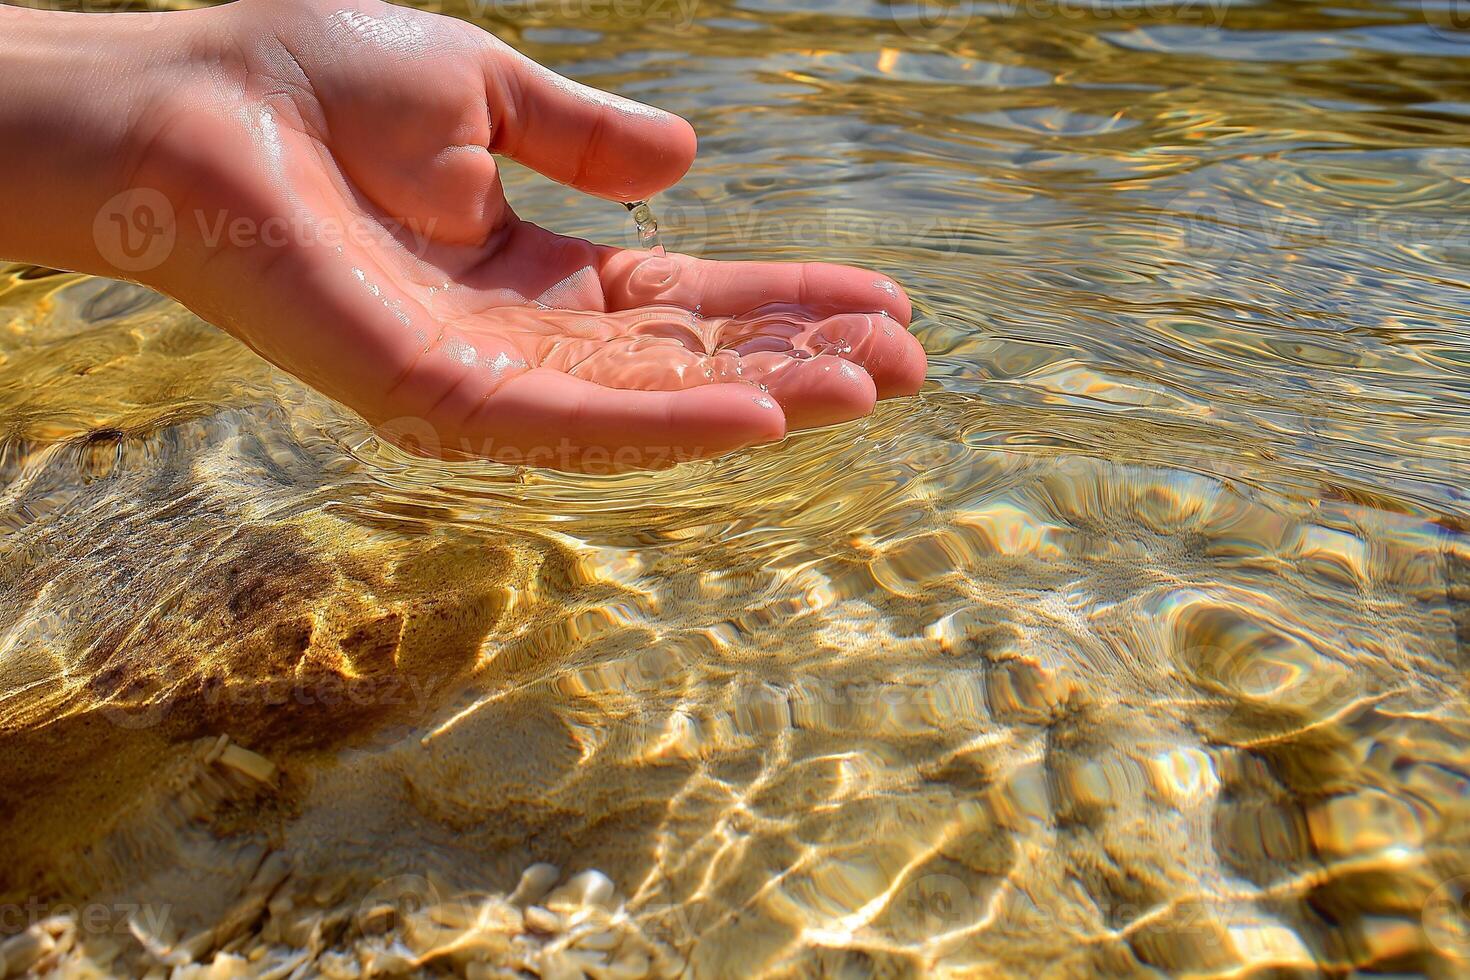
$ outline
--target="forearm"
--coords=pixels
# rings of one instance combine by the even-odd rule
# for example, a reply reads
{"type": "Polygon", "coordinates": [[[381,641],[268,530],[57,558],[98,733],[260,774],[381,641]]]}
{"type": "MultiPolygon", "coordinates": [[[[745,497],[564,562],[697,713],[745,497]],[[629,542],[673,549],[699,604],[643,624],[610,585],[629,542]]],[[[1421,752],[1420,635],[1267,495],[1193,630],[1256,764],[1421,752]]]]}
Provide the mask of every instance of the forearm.
{"type": "Polygon", "coordinates": [[[37,11],[0,4],[0,258],[104,275],[133,276],[129,254],[145,246],[137,230],[126,242],[124,223],[136,218],[146,225],[147,217],[116,197],[128,189],[136,152],[138,121],[155,97],[165,63],[181,55],[178,14],[78,14],[37,11]]]}

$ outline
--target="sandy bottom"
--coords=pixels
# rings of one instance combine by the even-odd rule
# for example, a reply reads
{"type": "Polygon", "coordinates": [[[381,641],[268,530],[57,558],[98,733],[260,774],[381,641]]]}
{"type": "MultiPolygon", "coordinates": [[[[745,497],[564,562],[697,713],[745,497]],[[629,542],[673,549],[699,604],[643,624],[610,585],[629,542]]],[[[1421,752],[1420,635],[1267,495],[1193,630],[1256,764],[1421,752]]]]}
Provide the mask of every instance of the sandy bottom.
{"type": "MultiPolygon", "coordinates": [[[[393,976],[429,972],[474,978],[511,976],[640,978],[678,976],[684,961],[670,948],[647,934],[629,915],[610,878],[592,869],[567,877],[545,862],[525,869],[511,894],[452,893],[443,878],[401,874],[378,882],[365,894],[344,903],[341,887],[319,886],[304,893],[288,853],[249,846],[233,850],[218,893],[192,892],[195,932],[180,936],[173,906],[113,901],[109,907],[124,914],[113,934],[98,929],[100,902],[50,914],[0,944],[0,968],[6,976],[41,974],[59,977],[168,976],[176,978],[393,976]]],[[[166,786],[145,804],[149,826],[131,828],[184,861],[191,855],[186,840],[227,810],[264,804],[279,790],[280,773],[270,761],[221,737],[180,752],[165,775],[166,786]]]]}
{"type": "Polygon", "coordinates": [[[1470,540],[1459,518],[1243,452],[1190,457],[1151,428],[1108,423],[1081,454],[1065,447],[990,448],[1023,413],[950,391],[882,407],[870,423],[805,435],[782,446],[659,474],[580,478],[419,461],[374,442],[364,428],[176,309],[129,288],[61,277],[13,285],[31,318],[6,334],[0,399],[0,939],[6,974],[352,976],[433,973],[559,977],[1312,975],[1359,970],[1456,976],[1470,967],[1470,699],[1470,540]]]}

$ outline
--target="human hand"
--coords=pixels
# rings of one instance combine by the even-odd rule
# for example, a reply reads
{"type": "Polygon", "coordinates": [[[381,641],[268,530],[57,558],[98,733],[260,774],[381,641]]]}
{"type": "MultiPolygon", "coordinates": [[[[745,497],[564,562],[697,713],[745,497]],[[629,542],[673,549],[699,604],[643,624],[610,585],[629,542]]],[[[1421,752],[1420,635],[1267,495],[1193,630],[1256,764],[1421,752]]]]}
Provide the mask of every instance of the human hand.
{"type": "Polygon", "coordinates": [[[590,470],[652,467],[779,439],[787,430],[854,419],[870,412],[876,398],[913,394],[924,379],[925,354],[908,332],[909,302],[892,280],[863,270],[823,264],[725,263],[606,247],[556,235],[518,218],[504,198],[494,155],[504,154],[556,180],[608,201],[643,200],[679,181],[694,159],[695,134],[679,117],[578,85],[542,68],[466,22],[368,0],[241,0],[223,7],[169,16],[166,43],[182,53],[163,62],[132,112],[117,229],[127,233],[136,202],[165,200],[171,245],[156,267],[133,273],[235,335],[272,362],[362,414],[388,438],[432,454],[590,470]]]}

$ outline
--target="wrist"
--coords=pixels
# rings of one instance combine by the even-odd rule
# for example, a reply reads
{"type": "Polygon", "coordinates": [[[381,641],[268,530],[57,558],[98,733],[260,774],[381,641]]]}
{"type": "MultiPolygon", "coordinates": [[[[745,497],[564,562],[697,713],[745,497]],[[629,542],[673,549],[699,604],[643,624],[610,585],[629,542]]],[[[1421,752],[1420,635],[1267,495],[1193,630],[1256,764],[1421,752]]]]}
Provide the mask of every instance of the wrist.
{"type": "Polygon", "coordinates": [[[88,273],[146,281],[147,236],[158,223],[147,212],[147,201],[129,201],[140,154],[139,139],[158,102],[180,83],[179,69],[191,58],[192,15],[175,13],[83,14],[31,10],[0,4],[0,172],[7,177],[0,195],[0,257],[88,273]]]}

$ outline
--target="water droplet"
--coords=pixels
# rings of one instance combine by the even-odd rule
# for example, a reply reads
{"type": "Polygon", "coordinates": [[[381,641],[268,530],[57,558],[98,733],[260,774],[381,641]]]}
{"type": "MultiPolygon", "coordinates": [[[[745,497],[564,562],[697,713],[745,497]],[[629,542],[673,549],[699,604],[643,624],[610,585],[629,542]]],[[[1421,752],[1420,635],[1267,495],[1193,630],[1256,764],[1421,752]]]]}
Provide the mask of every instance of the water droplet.
{"type": "Polygon", "coordinates": [[[665,257],[666,252],[659,236],[659,224],[647,201],[630,202],[624,205],[632,215],[636,225],[640,246],[653,252],[660,257],[665,257]]]}

